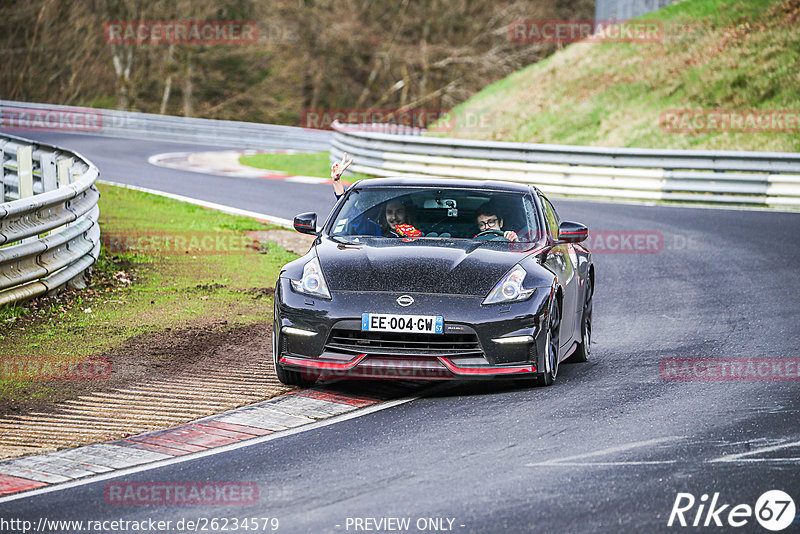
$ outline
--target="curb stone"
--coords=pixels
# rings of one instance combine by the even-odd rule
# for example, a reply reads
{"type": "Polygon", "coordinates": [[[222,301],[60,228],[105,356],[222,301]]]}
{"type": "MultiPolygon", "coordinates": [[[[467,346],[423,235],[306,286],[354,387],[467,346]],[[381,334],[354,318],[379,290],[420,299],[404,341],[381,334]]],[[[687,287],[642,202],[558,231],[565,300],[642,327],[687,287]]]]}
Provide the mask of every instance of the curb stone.
{"type": "Polygon", "coordinates": [[[408,394],[410,384],[387,383],[377,386],[365,388],[366,394],[355,394],[333,391],[323,386],[311,389],[294,391],[265,401],[242,407],[187,423],[116,440],[32,456],[12,459],[0,462],[0,497],[11,495],[113,471],[203,451],[226,445],[245,441],[354,411],[408,394]]]}

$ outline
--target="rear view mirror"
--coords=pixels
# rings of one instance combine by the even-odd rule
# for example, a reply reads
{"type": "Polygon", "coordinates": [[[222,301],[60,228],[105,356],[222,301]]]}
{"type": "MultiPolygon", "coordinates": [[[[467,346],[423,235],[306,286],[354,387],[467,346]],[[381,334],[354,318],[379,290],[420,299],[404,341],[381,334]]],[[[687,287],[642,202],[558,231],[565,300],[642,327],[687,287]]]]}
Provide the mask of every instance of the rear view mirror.
{"type": "Polygon", "coordinates": [[[316,225],[317,217],[315,212],[307,212],[295,216],[294,218],[293,225],[295,230],[301,233],[319,236],[321,234],[316,229],[316,225]]]}
{"type": "Polygon", "coordinates": [[[451,209],[457,207],[457,201],[454,199],[428,199],[424,201],[423,208],[426,209],[441,209],[446,208],[451,209]]]}
{"type": "Polygon", "coordinates": [[[584,225],[580,223],[567,221],[562,221],[559,226],[559,231],[558,240],[563,242],[572,243],[580,243],[588,238],[588,228],[584,225]]]}

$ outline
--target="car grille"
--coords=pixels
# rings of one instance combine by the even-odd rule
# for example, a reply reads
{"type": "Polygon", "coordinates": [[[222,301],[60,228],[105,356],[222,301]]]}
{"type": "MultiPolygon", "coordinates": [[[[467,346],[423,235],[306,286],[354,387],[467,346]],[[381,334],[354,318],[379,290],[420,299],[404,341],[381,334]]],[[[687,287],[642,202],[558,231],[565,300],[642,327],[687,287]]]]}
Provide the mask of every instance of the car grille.
{"type": "Polygon", "coordinates": [[[374,354],[408,355],[421,356],[442,356],[483,355],[477,335],[471,333],[465,334],[439,334],[376,332],[368,332],[355,330],[333,329],[325,348],[329,351],[358,354],[366,352],[374,354]]]}

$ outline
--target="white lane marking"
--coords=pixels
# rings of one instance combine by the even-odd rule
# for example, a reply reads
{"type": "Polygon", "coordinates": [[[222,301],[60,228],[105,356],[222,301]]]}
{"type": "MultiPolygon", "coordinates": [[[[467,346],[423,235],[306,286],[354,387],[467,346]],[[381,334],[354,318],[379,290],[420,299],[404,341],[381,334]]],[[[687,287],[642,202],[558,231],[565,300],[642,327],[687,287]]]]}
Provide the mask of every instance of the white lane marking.
{"type": "Polygon", "coordinates": [[[800,441],[795,441],[772,446],[762,447],[762,448],[735,454],[727,455],[711,460],[710,463],[752,462],[760,462],[779,461],[796,460],[796,458],[764,458],[746,459],[743,457],[766,453],[795,446],[800,446],[800,441]]]}
{"type": "MultiPolygon", "coordinates": [[[[669,437],[658,438],[624,444],[596,451],[560,458],[549,460],[542,462],[537,462],[525,464],[528,467],[559,465],[564,465],[573,460],[577,460],[615,453],[665,442],[686,439],[678,436],[667,436],[669,437]]],[[[666,460],[661,463],[673,463],[666,460]]],[[[620,463],[636,463],[635,462],[622,462],[620,463]]]]}
{"type": "Polygon", "coordinates": [[[325,178],[309,176],[297,175],[293,175],[291,176],[287,176],[283,181],[291,182],[313,184],[322,184],[330,182],[330,178],[325,178]]]}
{"type": "Polygon", "coordinates": [[[746,458],[730,461],[717,459],[708,461],[711,463],[732,463],[734,462],[738,464],[749,463],[786,463],[795,464],[800,462],[800,457],[781,457],[777,458],[746,458]]]}
{"type": "Polygon", "coordinates": [[[599,462],[561,462],[559,461],[551,463],[545,462],[537,464],[528,464],[525,466],[548,467],[582,467],[605,466],[616,466],[639,465],[650,465],[673,464],[677,462],[676,460],[657,460],[655,461],[621,461],[599,462]]]}
{"type": "Polygon", "coordinates": [[[106,180],[97,180],[98,183],[139,191],[164,197],[212,209],[218,210],[222,212],[256,219],[266,221],[289,228],[293,228],[293,221],[274,216],[251,211],[184,196],[147,188],[140,187],[106,180]]]}
{"type": "Polygon", "coordinates": [[[139,466],[124,468],[113,472],[24,492],[0,498],[0,503],[8,502],[27,498],[97,482],[155,469],[165,466],[177,464],[260,444],[270,441],[316,429],[359,417],[407,403],[419,399],[415,396],[384,402],[359,409],[354,412],[347,413],[316,422],[267,435],[198,452],[157,461],[139,466]]]}

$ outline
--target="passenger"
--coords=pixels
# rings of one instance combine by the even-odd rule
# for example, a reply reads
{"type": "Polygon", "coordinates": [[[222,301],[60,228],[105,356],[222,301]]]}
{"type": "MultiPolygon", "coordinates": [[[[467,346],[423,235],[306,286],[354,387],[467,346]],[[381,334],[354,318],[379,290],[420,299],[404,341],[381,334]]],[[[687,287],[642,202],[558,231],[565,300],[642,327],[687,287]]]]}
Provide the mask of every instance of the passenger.
{"type": "Polygon", "coordinates": [[[498,214],[499,212],[495,203],[491,200],[484,203],[478,210],[477,221],[479,231],[474,237],[483,232],[491,230],[495,230],[502,233],[504,238],[511,242],[516,242],[520,239],[514,231],[503,231],[504,220],[498,214]]]}
{"type": "MultiPolygon", "coordinates": [[[[380,235],[387,237],[419,237],[423,234],[411,224],[408,209],[400,200],[394,199],[384,204],[379,217],[380,235]]],[[[353,163],[354,159],[347,160],[347,153],[344,153],[342,161],[333,163],[331,167],[331,176],[336,197],[338,199],[344,194],[344,187],[340,179],[343,172],[353,163]]],[[[367,220],[356,223],[356,227],[362,228],[356,232],[369,235],[373,235],[377,233],[373,227],[375,223],[367,220]]]]}
{"type": "Polygon", "coordinates": [[[408,210],[404,204],[397,198],[386,203],[383,208],[379,222],[384,237],[421,237],[422,233],[414,227],[411,223],[408,210]]]}
{"type": "Polygon", "coordinates": [[[344,152],[342,162],[334,162],[331,167],[331,178],[333,181],[334,190],[337,200],[341,197],[344,192],[344,187],[340,180],[341,176],[346,169],[353,163],[354,159],[352,158],[348,161],[346,161],[348,153],[344,152]]]}

